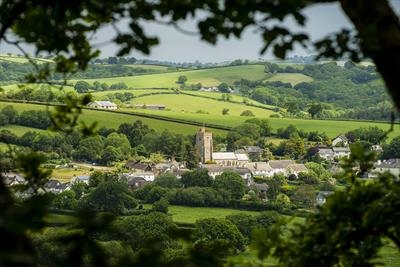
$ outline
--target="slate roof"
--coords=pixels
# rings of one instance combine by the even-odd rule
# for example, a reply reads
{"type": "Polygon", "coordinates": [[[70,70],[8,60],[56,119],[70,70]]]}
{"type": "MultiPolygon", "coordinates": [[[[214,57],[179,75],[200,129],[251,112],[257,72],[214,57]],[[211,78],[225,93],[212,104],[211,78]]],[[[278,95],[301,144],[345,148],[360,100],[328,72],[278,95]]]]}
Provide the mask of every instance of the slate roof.
{"type": "Polygon", "coordinates": [[[237,158],[234,152],[215,152],[213,153],[212,154],[212,159],[215,160],[236,160],[237,158]]]}
{"type": "Polygon", "coordinates": [[[271,160],[267,163],[272,167],[270,168],[277,169],[284,169],[288,167],[289,165],[294,164],[295,164],[295,161],[293,160],[271,160]]]}
{"type": "Polygon", "coordinates": [[[308,171],[307,167],[303,164],[292,164],[288,166],[288,168],[295,172],[299,173],[300,172],[306,172],[308,171]]]}

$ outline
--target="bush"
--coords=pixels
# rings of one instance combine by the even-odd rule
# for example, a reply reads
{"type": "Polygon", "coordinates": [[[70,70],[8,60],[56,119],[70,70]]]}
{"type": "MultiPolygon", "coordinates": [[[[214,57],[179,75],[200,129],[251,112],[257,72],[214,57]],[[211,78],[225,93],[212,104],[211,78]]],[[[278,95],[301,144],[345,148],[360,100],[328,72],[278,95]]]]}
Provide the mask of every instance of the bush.
{"type": "Polygon", "coordinates": [[[168,207],[169,203],[167,199],[163,198],[153,203],[152,210],[159,212],[161,212],[167,214],[168,212],[168,207]]]}
{"type": "Polygon", "coordinates": [[[247,110],[243,111],[240,115],[241,116],[245,116],[252,117],[256,116],[251,112],[253,111],[247,110]]]}

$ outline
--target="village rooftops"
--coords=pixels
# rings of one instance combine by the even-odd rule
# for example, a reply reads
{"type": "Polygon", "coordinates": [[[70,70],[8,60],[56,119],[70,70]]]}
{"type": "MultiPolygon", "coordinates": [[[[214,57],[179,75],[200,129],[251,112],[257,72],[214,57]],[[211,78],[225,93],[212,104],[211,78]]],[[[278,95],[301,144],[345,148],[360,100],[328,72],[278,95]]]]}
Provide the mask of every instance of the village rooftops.
{"type": "Polygon", "coordinates": [[[233,152],[216,152],[212,153],[212,159],[215,160],[236,160],[237,158],[235,153],[233,152]]]}
{"type": "Polygon", "coordinates": [[[307,167],[303,164],[292,164],[287,167],[291,170],[293,171],[291,172],[298,173],[302,172],[306,172],[308,171],[307,167]]]}
{"type": "Polygon", "coordinates": [[[378,162],[375,166],[378,168],[384,168],[388,169],[393,168],[400,168],[400,159],[389,159],[378,162]]]}

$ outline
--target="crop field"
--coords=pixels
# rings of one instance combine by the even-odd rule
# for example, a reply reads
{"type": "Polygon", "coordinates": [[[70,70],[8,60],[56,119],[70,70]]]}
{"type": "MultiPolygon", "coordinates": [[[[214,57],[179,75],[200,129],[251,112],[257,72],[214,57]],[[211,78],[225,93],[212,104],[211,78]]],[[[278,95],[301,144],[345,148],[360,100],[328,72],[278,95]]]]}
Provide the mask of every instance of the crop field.
{"type": "Polygon", "coordinates": [[[280,81],[286,83],[291,83],[292,85],[293,86],[299,83],[304,82],[312,82],[313,80],[313,78],[300,73],[278,73],[273,76],[263,81],[266,81],[264,82],[280,81]]]}
{"type": "Polygon", "coordinates": [[[229,114],[235,116],[239,116],[242,112],[246,110],[250,110],[255,116],[260,116],[267,117],[276,112],[272,111],[250,106],[246,106],[242,104],[227,102],[222,102],[217,100],[209,99],[186,95],[180,94],[172,95],[158,95],[146,96],[138,98],[132,99],[131,102],[133,104],[162,104],[166,105],[166,109],[176,112],[189,113],[207,113],[211,115],[218,115],[222,114],[222,109],[226,108],[229,109],[229,114]]]}
{"type": "MultiPolygon", "coordinates": [[[[29,61],[24,56],[8,55],[0,54],[0,60],[2,61],[6,61],[16,63],[28,63],[29,61]]],[[[36,63],[52,63],[53,61],[49,59],[39,58],[33,58],[34,61],[36,61],[36,63]]]]}
{"type": "Polygon", "coordinates": [[[188,78],[186,84],[195,84],[200,83],[204,86],[216,86],[223,82],[230,84],[237,80],[243,79],[254,80],[262,80],[267,78],[267,74],[264,71],[264,65],[244,65],[242,66],[224,67],[218,68],[194,70],[189,70],[164,73],[124,77],[120,77],[96,79],[86,79],[85,81],[92,83],[95,81],[104,82],[110,84],[121,82],[126,83],[129,87],[136,88],[178,88],[181,86],[176,83],[180,75],[184,75],[188,78]]]}

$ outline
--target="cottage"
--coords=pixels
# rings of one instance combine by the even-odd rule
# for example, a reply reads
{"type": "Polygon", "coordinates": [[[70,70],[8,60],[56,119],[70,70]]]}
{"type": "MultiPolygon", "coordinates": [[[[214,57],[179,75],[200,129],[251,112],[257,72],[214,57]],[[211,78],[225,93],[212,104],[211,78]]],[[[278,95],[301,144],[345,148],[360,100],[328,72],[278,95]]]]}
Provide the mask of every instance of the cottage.
{"type": "Polygon", "coordinates": [[[333,159],[334,161],[334,153],[332,149],[330,148],[318,148],[318,152],[317,152],[320,157],[326,160],[332,161],[333,159]]]}
{"type": "Polygon", "coordinates": [[[133,190],[134,189],[140,188],[147,184],[149,182],[142,177],[135,177],[128,179],[127,183],[129,188],[133,190]]]}
{"type": "Polygon", "coordinates": [[[92,108],[103,109],[115,110],[119,108],[118,107],[115,103],[108,101],[93,101],[95,102],[90,102],[88,105],[88,107],[92,108]]]}
{"type": "Polygon", "coordinates": [[[208,173],[214,180],[216,176],[220,175],[224,172],[231,171],[229,172],[234,172],[240,175],[243,179],[247,185],[249,185],[253,183],[252,175],[249,169],[248,168],[229,166],[223,166],[216,164],[204,164],[206,165],[201,165],[200,167],[208,170],[208,173]]]}
{"type": "Polygon", "coordinates": [[[5,173],[3,176],[5,185],[8,186],[12,186],[16,185],[25,184],[26,182],[24,178],[20,175],[15,173],[5,173]]]}
{"type": "Polygon", "coordinates": [[[90,176],[88,175],[82,175],[76,176],[74,175],[70,182],[72,183],[70,184],[74,184],[78,182],[82,182],[86,184],[89,184],[90,176]]]}
{"type": "Polygon", "coordinates": [[[132,173],[124,173],[123,176],[127,178],[128,181],[133,178],[138,178],[138,177],[142,178],[146,181],[154,181],[155,177],[155,174],[152,172],[136,172],[132,173]]]}
{"type": "Polygon", "coordinates": [[[270,177],[272,177],[274,173],[273,170],[273,168],[266,162],[253,162],[255,163],[250,163],[246,164],[246,166],[251,172],[253,176],[270,177]]]}
{"type": "Polygon", "coordinates": [[[151,171],[153,170],[153,166],[150,164],[137,162],[135,161],[127,161],[125,165],[125,169],[126,168],[133,171],[140,171],[144,172],[151,171]]]}
{"type": "Polygon", "coordinates": [[[332,148],[334,155],[334,157],[337,158],[341,158],[346,157],[347,159],[350,155],[350,151],[349,147],[334,147],[332,148]]]}
{"type": "Polygon", "coordinates": [[[375,171],[381,173],[388,171],[389,172],[394,175],[398,177],[400,174],[400,159],[386,159],[388,160],[378,161],[375,165],[375,171]]]}
{"type": "Polygon", "coordinates": [[[347,146],[349,145],[349,141],[347,137],[346,136],[341,134],[342,135],[340,135],[336,137],[332,140],[332,146],[340,146],[342,147],[347,146]]]}
{"type": "Polygon", "coordinates": [[[289,165],[295,164],[295,161],[293,160],[271,160],[267,162],[273,170],[272,173],[275,174],[280,174],[287,175],[289,174],[289,170],[288,169],[289,165]]]}
{"type": "Polygon", "coordinates": [[[295,163],[297,164],[290,164],[287,168],[289,174],[292,174],[296,176],[297,177],[300,172],[308,172],[308,171],[307,167],[303,164],[299,164],[295,163]]]}

